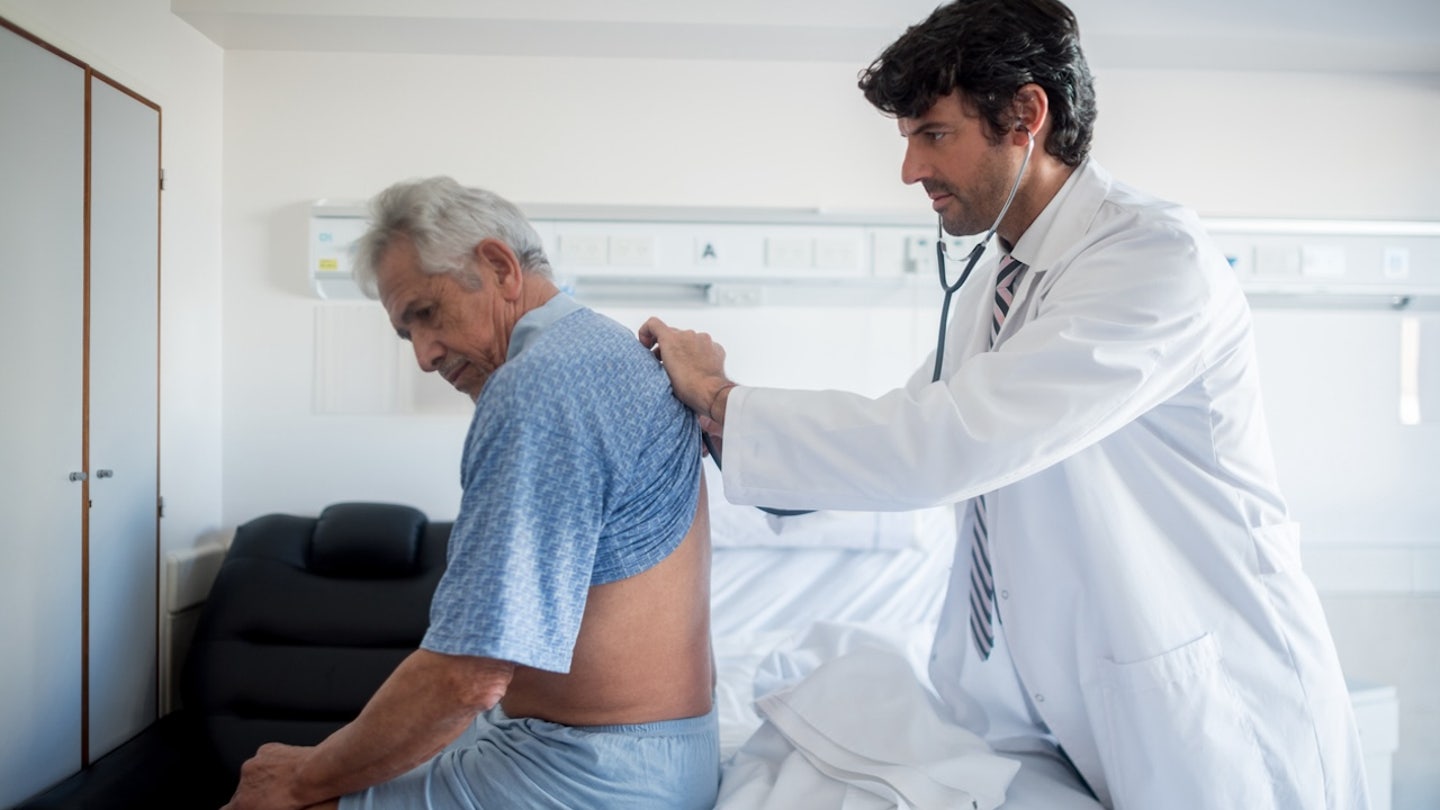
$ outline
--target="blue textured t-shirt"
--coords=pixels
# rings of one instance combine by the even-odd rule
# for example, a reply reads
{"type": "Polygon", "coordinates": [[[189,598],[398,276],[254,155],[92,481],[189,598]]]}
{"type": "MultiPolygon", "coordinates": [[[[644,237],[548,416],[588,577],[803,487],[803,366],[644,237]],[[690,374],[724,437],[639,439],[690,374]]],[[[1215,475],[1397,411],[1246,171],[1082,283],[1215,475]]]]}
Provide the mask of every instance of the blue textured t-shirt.
{"type": "Polygon", "coordinates": [[[483,656],[556,672],[568,672],[589,588],[638,574],[661,561],[679,545],[692,522],[698,504],[700,456],[696,419],[674,396],[660,363],[623,326],[582,306],[562,293],[521,317],[512,334],[507,360],[492,374],[478,397],[461,464],[462,502],[448,545],[447,569],[432,600],[429,628],[421,646],[438,653],[483,656]]]}

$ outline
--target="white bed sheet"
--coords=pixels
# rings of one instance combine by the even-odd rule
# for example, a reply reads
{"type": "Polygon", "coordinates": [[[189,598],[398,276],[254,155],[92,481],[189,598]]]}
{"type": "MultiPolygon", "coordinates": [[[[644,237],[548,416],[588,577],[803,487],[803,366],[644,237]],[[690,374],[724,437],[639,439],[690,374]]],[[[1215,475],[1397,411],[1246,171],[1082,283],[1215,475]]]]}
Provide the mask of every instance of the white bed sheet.
{"type": "Polygon", "coordinates": [[[768,661],[773,672],[788,672],[792,681],[819,664],[814,649],[798,654],[807,666],[799,668],[796,651],[817,624],[849,625],[911,651],[914,662],[926,660],[948,573],[952,538],[941,537],[925,547],[885,552],[804,548],[716,548],[712,564],[712,632],[717,664],[717,697],[720,707],[722,754],[729,757],[761,724],[752,702],[766,690],[785,685],[772,674],[755,681],[763,663],[768,661]]]}
{"type": "Polygon", "coordinates": [[[712,628],[717,639],[756,633],[802,632],[816,621],[905,624],[933,623],[937,620],[949,572],[952,539],[928,549],[885,552],[813,549],[716,549],[712,562],[712,628]]]}
{"type": "MultiPolygon", "coordinates": [[[[821,664],[862,646],[888,649],[910,663],[918,681],[928,687],[927,665],[935,627],[947,583],[955,539],[952,522],[918,521],[927,535],[898,550],[870,551],[853,549],[746,547],[715,548],[712,571],[712,620],[722,752],[728,777],[735,778],[735,754],[763,725],[754,703],[758,697],[797,684],[821,664]]],[[[1006,755],[1022,762],[1006,793],[1003,810],[1096,810],[1100,807],[1060,759],[1039,754],[1006,755]]],[[[722,509],[737,509],[719,498],[722,509]]],[[[743,810],[732,803],[726,810],[743,810]]]]}

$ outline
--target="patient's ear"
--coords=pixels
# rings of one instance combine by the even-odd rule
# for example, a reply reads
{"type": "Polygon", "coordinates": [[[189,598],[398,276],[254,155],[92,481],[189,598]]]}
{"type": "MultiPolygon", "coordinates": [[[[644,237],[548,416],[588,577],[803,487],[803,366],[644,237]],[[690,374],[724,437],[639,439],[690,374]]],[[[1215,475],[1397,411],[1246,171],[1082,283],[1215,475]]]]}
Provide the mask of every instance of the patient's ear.
{"type": "Polygon", "coordinates": [[[518,258],[509,245],[498,239],[488,237],[475,246],[474,252],[485,282],[496,284],[503,298],[507,300],[518,300],[523,287],[523,272],[518,258]]]}

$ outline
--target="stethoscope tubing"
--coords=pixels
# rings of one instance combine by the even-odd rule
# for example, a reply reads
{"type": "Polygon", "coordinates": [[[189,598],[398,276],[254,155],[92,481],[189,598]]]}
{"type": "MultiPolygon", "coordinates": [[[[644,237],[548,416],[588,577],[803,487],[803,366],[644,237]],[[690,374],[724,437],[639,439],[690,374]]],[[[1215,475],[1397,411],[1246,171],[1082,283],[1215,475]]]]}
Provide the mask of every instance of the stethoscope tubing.
{"type": "Polygon", "coordinates": [[[948,257],[943,229],[943,219],[937,212],[937,229],[936,248],[939,279],[944,295],[940,317],[932,378],[932,382],[939,382],[942,370],[950,305],[954,294],[963,286],[1008,212],[1016,196],[1034,147],[1034,134],[1026,130],[1028,138],[1025,155],[1005,202],[990,228],[981,241],[971,250],[961,275],[953,284],[949,282],[946,265],[948,257]]]}

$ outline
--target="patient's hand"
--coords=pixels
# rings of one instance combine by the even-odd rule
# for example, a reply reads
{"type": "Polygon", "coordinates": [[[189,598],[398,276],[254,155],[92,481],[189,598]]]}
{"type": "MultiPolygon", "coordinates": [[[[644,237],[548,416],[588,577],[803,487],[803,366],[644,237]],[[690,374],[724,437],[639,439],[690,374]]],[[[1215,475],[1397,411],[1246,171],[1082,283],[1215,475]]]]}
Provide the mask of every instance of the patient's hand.
{"type": "Polygon", "coordinates": [[[300,768],[313,749],[272,743],[260,747],[255,756],[242,765],[240,781],[235,794],[223,810],[303,810],[301,808],[335,806],[333,802],[327,805],[317,805],[298,796],[300,785],[299,774],[300,768]]]}

